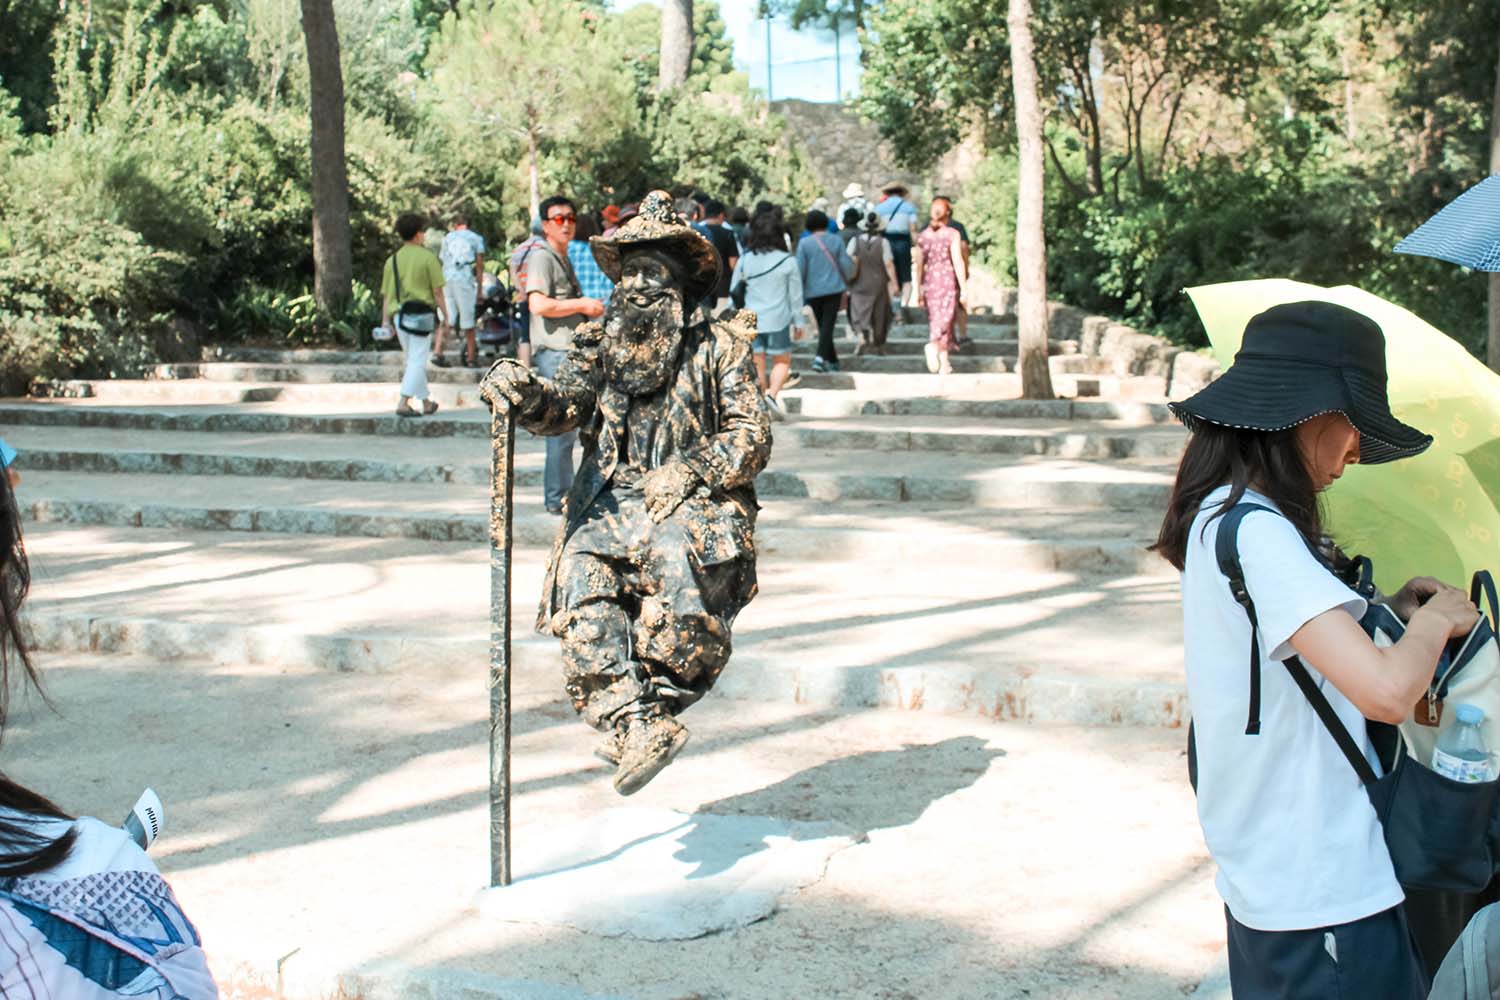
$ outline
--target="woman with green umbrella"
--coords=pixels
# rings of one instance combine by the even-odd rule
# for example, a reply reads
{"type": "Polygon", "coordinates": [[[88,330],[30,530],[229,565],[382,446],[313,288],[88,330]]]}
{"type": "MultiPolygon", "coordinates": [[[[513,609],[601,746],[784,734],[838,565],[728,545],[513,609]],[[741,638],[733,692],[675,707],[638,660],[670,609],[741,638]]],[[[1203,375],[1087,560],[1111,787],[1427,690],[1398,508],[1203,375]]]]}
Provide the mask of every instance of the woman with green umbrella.
{"type": "Polygon", "coordinates": [[[1302,302],[1273,307],[1250,320],[1233,365],[1211,386],[1171,408],[1192,432],[1155,549],[1182,573],[1185,663],[1195,731],[1198,807],[1205,840],[1218,868],[1216,885],[1225,903],[1232,994],[1238,1000],[1356,997],[1416,999],[1427,996],[1427,973],[1411,939],[1399,886],[1375,811],[1360,781],[1284,662],[1298,657],[1368,760],[1376,759],[1364,720],[1402,722],[1425,691],[1445,642],[1470,630],[1479,617],[1466,595],[1431,578],[1413,579],[1390,601],[1408,628],[1396,645],[1379,649],[1358,625],[1367,604],[1332,573],[1318,554],[1326,548],[1318,496],[1352,463],[1380,463],[1420,454],[1432,438],[1394,418],[1387,399],[1384,338],[1378,326],[1361,314],[1330,303],[1302,302]],[[1261,506],[1238,527],[1237,547],[1254,621],[1234,595],[1214,553],[1220,519],[1242,501],[1261,506]]]}

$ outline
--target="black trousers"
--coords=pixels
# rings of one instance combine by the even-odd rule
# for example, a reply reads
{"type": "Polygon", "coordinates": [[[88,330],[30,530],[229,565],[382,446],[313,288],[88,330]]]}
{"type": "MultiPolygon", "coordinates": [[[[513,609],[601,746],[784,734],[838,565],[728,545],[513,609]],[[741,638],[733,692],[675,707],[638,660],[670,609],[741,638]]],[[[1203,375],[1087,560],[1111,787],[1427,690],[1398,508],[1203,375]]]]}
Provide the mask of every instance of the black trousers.
{"type": "Polygon", "coordinates": [[[843,292],[809,298],[806,303],[812,310],[818,326],[817,356],[826,361],[838,364],[838,358],[834,338],[834,329],[843,292]]]}
{"type": "Polygon", "coordinates": [[[1399,906],[1346,924],[1295,931],[1260,931],[1241,926],[1225,908],[1232,1000],[1426,1000],[1430,982],[1411,935],[1403,906],[1399,906]]]}

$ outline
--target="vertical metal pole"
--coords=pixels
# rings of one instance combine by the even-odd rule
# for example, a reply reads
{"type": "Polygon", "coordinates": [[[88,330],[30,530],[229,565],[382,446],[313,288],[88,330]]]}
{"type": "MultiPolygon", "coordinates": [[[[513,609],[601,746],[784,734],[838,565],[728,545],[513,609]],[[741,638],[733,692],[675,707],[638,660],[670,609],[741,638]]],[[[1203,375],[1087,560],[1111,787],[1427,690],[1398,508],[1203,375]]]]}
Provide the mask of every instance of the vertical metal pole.
{"type": "Polygon", "coordinates": [[[841,74],[842,67],[840,37],[840,28],[841,22],[838,16],[835,16],[834,24],[835,42],[835,73],[836,85],[835,102],[842,105],[843,101],[841,74]]]}
{"type": "Polygon", "coordinates": [[[772,76],[772,27],[771,16],[768,9],[766,16],[766,47],[767,99],[769,104],[773,99],[772,76]]]}
{"type": "Polygon", "coordinates": [[[492,489],[490,518],[491,630],[489,683],[490,699],[490,841],[491,885],[501,887],[511,884],[511,643],[511,599],[513,466],[515,423],[510,406],[501,401],[494,405],[492,413],[492,489]]]}

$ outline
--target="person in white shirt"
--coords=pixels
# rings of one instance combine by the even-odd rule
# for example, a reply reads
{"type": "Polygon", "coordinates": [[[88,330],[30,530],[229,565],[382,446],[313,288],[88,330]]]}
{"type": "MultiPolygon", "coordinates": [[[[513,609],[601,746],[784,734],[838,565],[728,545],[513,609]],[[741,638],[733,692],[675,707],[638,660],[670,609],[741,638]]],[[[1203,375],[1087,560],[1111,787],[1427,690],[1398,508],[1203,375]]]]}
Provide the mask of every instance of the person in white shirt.
{"type": "MultiPolygon", "coordinates": [[[[479,361],[476,340],[476,314],[480,288],[483,281],[486,244],[481,235],[469,229],[466,216],[456,214],[452,219],[452,228],[442,240],[439,255],[445,278],[444,290],[447,312],[461,338],[462,361],[466,367],[476,367],[479,361]]],[[[442,351],[442,329],[435,334],[432,350],[432,362],[441,367],[448,366],[442,351]]]]}
{"type": "Polygon", "coordinates": [[[1225,904],[1232,994],[1235,1000],[1359,997],[1416,1000],[1427,995],[1428,971],[1416,949],[1379,819],[1361,782],[1282,661],[1297,656],[1379,772],[1364,720],[1400,722],[1425,691],[1446,641],[1471,630],[1478,616],[1467,595],[1428,577],[1412,580],[1389,601],[1409,626],[1393,647],[1379,649],[1359,626],[1366,602],[1329,571],[1318,554],[1326,545],[1317,497],[1352,463],[1377,464],[1421,453],[1433,438],[1393,418],[1387,400],[1383,334],[1367,316],[1324,302],[1275,306],[1250,320],[1233,366],[1206,389],[1171,408],[1192,432],[1155,549],[1182,573],[1185,663],[1194,728],[1199,818],[1225,904]],[[1221,516],[1243,501],[1270,508],[1245,515],[1236,540],[1246,587],[1257,613],[1259,658],[1251,666],[1251,622],[1217,563],[1214,548],[1221,516]]]}

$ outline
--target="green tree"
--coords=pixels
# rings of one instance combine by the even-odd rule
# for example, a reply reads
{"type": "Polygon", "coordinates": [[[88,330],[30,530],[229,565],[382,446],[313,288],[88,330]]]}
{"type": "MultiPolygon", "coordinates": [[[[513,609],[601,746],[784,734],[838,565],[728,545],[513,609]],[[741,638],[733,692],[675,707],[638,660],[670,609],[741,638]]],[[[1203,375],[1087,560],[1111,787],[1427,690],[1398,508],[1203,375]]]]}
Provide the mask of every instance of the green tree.
{"type": "Polygon", "coordinates": [[[524,142],[531,213],[536,214],[540,200],[540,169],[544,151],[574,133],[601,136],[635,125],[633,88],[616,55],[600,44],[598,13],[572,0],[466,0],[457,13],[444,16],[431,68],[432,77],[449,113],[477,129],[503,129],[524,142]]]}

